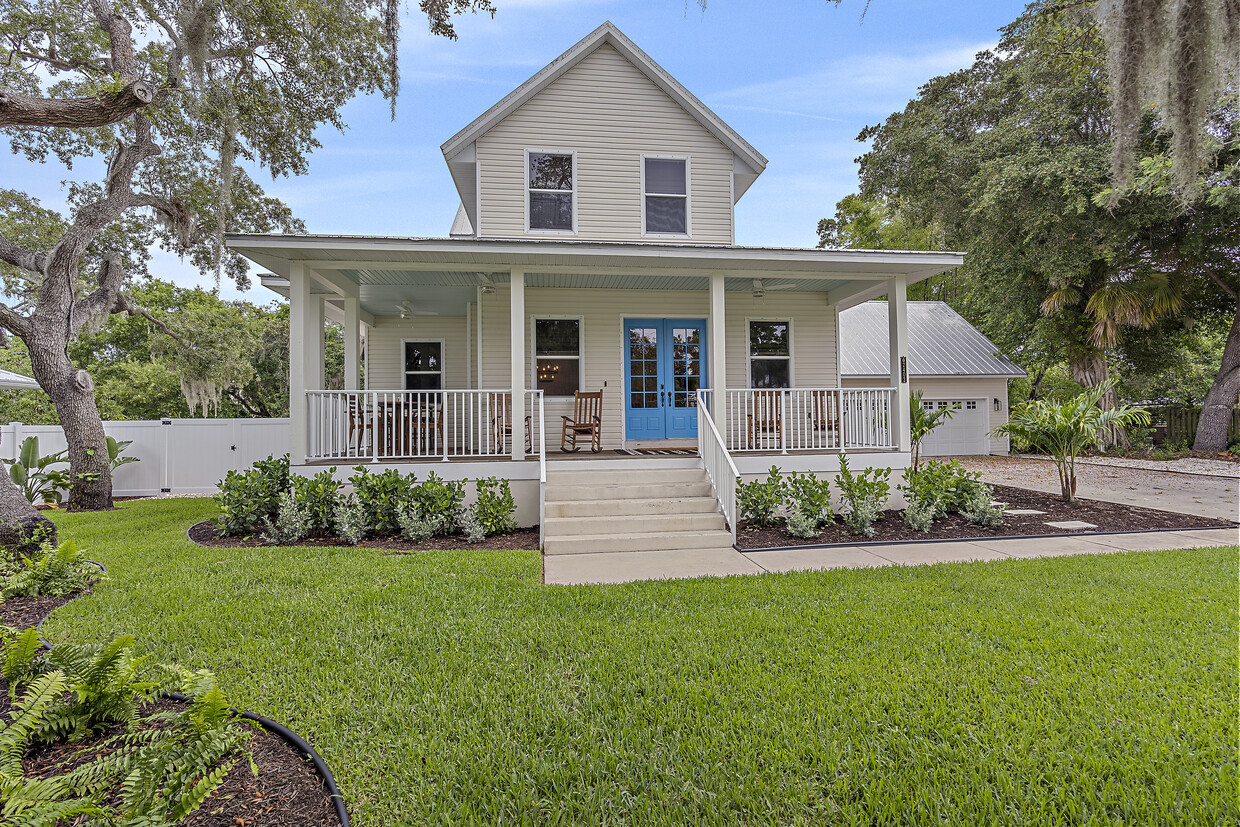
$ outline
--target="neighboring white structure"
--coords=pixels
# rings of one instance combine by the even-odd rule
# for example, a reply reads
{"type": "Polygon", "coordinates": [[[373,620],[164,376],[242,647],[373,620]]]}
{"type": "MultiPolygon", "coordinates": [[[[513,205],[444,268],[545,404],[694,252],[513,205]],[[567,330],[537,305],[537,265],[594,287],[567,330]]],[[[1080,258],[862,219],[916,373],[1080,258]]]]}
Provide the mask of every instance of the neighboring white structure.
{"type": "Polygon", "coordinates": [[[0,369],[0,389],[35,390],[41,389],[38,382],[34,379],[8,370],[0,369]]]}
{"type": "MultiPolygon", "coordinates": [[[[911,392],[923,392],[923,406],[940,408],[955,406],[959,409],[923,440],[922,453],[931,456],[1008,453],[1008,438],[992,435],[993,430],[1008,419],[1008,379],[1026,376],[1026,371],[1003,355],[993,343],[945,303],[936,301],[908,302],[908,358],[911,392]]],[[[867,387],[884,378],[884,369],[889,362],[886,329],[887,309],[884,302],[868,302],[840,313],[840,361],[843,387],[867,387]]]]}
{"type": "MultiPolygon", "coordinates": [[[[766,167],[766,159],[611,24],[605,23],[442,145],[443,155],[462,201],[448,238],[228,235],[228,246],[268,271],[262,282],[291,300],[290,453],[299,472],[363,461],[457,478],[504,475],[538,520],[547,474],[568,473],[557,461],[561,416],[573,415],[573,391],[602,392],[600,467],[621,458],[614,449],[695,448],[707,473],[723,514],[735,525],[731,498],[737,476],[765,471],[776,454],[783,468],[834,473],[842,451],[865,457],[853,462],[901,469],[909,462],[906,286],[962,264],[959,253],[735,247],[734,205],[766,167]],[[844,388],[837,351],[839,311],[887,295],[889,354],[887,369],[867,388],[844,388]],[[323,317],[345,326],[345,391],[323,391],[323,317]],[[520,435],[528,415],[531,463],[520,435]]],[[[652,457],[626,460],[625,474],[671,467],[652,457]]],[[[572,462],[582,472],[596,464],[572,462]]]]}

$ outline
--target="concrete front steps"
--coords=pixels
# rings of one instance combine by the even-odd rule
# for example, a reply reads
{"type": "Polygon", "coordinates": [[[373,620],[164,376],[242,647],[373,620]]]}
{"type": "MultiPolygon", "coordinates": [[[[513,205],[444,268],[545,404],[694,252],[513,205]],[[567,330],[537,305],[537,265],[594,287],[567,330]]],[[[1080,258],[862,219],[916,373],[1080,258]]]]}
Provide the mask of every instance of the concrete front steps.
{"type": "Polygon", "coordinates": [[[696,459],[691,464],[662,462],[638,463],[611,461],[604,467],[581,468],[579,462],[565,463],[566,468],[548,467],[545,507],[544,550],[547,555],[704,549],[732,549],[731,535],[719,510],[710,482],[696,459]]]}

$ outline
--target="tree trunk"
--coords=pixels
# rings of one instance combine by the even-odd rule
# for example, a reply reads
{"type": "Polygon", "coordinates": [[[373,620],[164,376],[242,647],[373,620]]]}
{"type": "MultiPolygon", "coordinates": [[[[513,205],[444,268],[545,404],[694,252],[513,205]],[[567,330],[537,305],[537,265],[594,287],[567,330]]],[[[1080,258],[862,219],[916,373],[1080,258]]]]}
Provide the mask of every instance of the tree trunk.
{"type": "Polygon", "coordinates": [[[43,516],[26,500],[22,491],[8,476],[6,468],[0,471],[0,546],[11,555],[29,554],[35,551],[41,542],[57,543],[57,530],[54,524],[43,516]]]}
{"type": "Polygon", "coordinates": [[[1229,429],[1233,410],[1240,395],[1240,306],[1238,306],[1225,344],[1219,371],[1204,401],[1194,441],[1194,449],[1204,451],[1224,451],[1229,445],[1229,429]]]}
{"type": "Polygon", "coordinates": [[[66,436],[72,478],[69,502],[70,510],[105,510],[113,507],[112,496],[111,464],[107,449],[106,436],[95,400],[93,382],[85,370],[75,370],[56,332],[36,329],[27,342],[34,376],[51,398],[66,436]]]}
{"type": "MultiPolygon", "coordinates": [[[[1092,389],[1100,385],[1109,378],[1109,371],[1104,353],[1100,351],[1088,351],[1071,355],[1069,359],[1069,369],[1072,380],[1086,389],[1092,389]]],[[[1101,447],[1105,448],[1117,445],[1126,446],[1130,443],[1126,433],[1121,426],[1112,426],[1103,438],[1101,447]]],[[[1110,410],[1117,407],[1118,399],[1116,391],[1112,388],[1099,400],[1099,407],[1104,410],[1110,410]]]]}

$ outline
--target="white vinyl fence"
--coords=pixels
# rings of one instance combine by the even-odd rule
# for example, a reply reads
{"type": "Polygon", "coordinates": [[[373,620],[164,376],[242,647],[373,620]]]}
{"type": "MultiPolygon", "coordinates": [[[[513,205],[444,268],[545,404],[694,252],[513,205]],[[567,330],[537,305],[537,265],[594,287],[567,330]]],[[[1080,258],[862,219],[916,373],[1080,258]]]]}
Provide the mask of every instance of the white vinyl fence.
{"type": "MultiPolygon", "coordinates": [[[[106,434],[120,441],[133,441],[122,455],[139,458],[139,462],[126,464],[117,469],[112,483],[115,496],[143,496],[212,493],[229,470],[244,470],[257,460],[288,453],[289,442],[289,418],[266,419],[177,419],[130,421],[107,421],[103,423],[106,434]]],[[[67,443],[60,425],[29,425],[10,423],[0,426],[0,458],[11,459],[15,457],[23,440],[29,436],[38,436],[40,453],[44,455],[63,450],[67,443]]]]}

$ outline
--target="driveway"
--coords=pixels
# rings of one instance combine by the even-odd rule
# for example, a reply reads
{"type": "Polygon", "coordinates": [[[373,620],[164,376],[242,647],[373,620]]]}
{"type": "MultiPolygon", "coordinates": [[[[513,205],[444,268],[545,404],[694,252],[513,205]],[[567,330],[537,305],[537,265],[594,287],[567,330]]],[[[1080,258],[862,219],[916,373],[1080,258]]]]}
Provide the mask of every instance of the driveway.
{"type": "MultiPolygon", "coordinates": [[[[1077,464],[1078,497],[1236,521],[1240,512],[1240,479],[1090,464],[1077,464]]],[[[964,467],[980,472],[985,482],[1054,493],[1060,490],[1055,468],[1049,460],[997,456],[959,458],[964,467]]]]}

